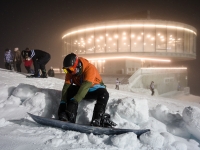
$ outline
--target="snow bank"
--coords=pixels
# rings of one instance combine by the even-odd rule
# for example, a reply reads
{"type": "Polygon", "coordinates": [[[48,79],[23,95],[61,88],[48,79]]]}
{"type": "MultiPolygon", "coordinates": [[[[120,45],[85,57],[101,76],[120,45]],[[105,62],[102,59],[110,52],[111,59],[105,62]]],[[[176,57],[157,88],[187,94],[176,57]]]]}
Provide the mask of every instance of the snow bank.
{"type": "Polygon", "coordinates": [[[137,141],[137,136],[133,133],[125,133],[127,134],[123,134],[116,136],[112,136],[111,139],[113,145],[119,148],[126,149],[139,149],[140,144],[138,140],[137,141]],[[127,139],[131,139],[132,140],[127,140],[127,139]]]}
{"type": "MultiPolygon", "coordinates": [[[[26,149],[61,149],[59,150],[72,149],[80,150],[97,149],[122,150],[124,149],[133,150],[143,149],[142,150],[152,149],[169,150],[199,150],[200,136],[199,129],[200,111],[198,107],[187,107],[185,108],[183,104],[177,103],[174,105],[174,99],[168,100],[165,98],[154,96],[155,97],[149,96],[149,91],[142,90],[142,94],[138,93],[134,93],[111,89],[108,89],[110,97],[107,105],[106,112],[111,114],[111,119],[116,122],[118,128],[142,129],[147,128],[152,130],[138,137],[133,133],[129,133],[118,135],[109,136],[105,135],[99,135],[87,134],[71,131],[66,131],[37,124],[27,115],[27,112],[46,117],[57,118],[57,111],[61,96],[61,90],[63,86],[63,80],[59,80],[55,78],[39,79],[35,79],[25,78],[23,75],[12,72],[0,71],[0,141],[0,145],[4,150],[15,149],[25,150],[26,149]],[[182,114],[178,113],[176,106],[184,110],[182,114]],[[191,137],[192,134],[195,138],[191,137]]],[[[77,123],[84,124],[89,124],[91,120],[95,103],[97,103],[93,100],[82,100],[79,104],[77,119],[77,123]]],[[[190,104],[188,101],[186,104],[190,104]]]]}
{"type": "Polygon", "coordinates": [[[129,128],[139,128],[138,124],[139,125],[148,121],[149,119],[149,110],[148,106],[147,101],[146,99],[137,99],[137,100],[130,98],[125,98],[121,99],[114,99],[110,100],[110,103],[108,103],[108,110],[111,115],[112,113],[112,117],[115,122],[118,123],[118,127],[129,128]]]}
{"type": "Polygon", "coordinates": [[[153,131],[149,131],[151,132],[147,132],[141,135],[140,138],[140,139],[142,143],[150,145],[152,147],[158,148],[162,148],[162,147],[164,143],[164,138],[161,134],[160,136],[160,133],[153,131]]]}
{"type": "Polygon", "coordinates": [[[164,105],[159,105],[161,104],[157,105],[153,110],[151,110],[152,117],[153,116],[157,119],[165,124],[168,131],[169,132],[175,135],[188,138],[190,137],[190,134],[187,129],[183,120],[182,116],[178,113],[174,114],[168,111],[170,110],[164,105]]]}
{"type": "Polygon", "coordinates": [[[28,98],[30,98],[35,95],[35,93],[39,91],[39,89],[32,85],[24,84],[22,83],[20,84],[16,87],[12,93],[13,96],[18,97],[23,101],[27,99],[28,98]],[[27,94],[24,94],[25,93],[27,94]]]}
{"type": "Polygon", "coordinates": [[[183,114],[183,119],[185,122],[187,126],[187,128],[193,136],[197,138],[200,142],[200,109],[198,107],[194,107],[194,106],[192,107],[186,107],[183,111],[182,116],[183,114]]]}

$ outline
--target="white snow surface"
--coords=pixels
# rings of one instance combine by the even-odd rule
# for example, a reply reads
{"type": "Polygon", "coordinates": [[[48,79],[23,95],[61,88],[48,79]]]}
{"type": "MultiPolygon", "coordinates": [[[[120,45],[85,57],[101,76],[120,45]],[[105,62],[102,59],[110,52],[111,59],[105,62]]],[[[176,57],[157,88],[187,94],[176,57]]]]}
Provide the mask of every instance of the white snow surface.
{"type": "MultiPolygon", "coordinates": [[[[3,69],[0,69],[0,146],[2,150],[34,150],[38,149],[43,150],[91,150],[95,149],[99,150],[103,149],[116,150],[200,150],[200,97],[192,95],[186,95],[182,92],[173,92],[160,96],[157,93],[155,96],[151,96],[151,91],[148,89],[128,89],[128,85],[120,85],[120,90],[115,90],[113,85],[106,85],[110,96],[107,107],[106,112],[110,114],[113,121],[117,123],[116,128],[137,129],[151,129],[151,131],[144,133],[139,138],[133,133],[129,133],[118,135],[114,135],[110,136],[106,135],[99,135],[87,134],[71,131],[67,131],[38,124],[31,119],[27,112],[44,117],[57,118],[57,111],[61,97],[61,91],[65,80],[50,77],[45,79],[39,78],[26,78],[24,74],[17,73],[3,69]]],[[[79,103],[77,123],[89,125],[92,117],[95,101],[83,100],[79,103]]]]}

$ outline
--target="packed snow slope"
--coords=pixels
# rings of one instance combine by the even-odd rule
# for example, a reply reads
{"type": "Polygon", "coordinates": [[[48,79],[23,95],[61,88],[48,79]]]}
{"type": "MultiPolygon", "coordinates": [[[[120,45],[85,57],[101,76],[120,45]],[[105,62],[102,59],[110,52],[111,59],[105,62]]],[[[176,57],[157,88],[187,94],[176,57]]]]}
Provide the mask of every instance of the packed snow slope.
{"type": "MultiPolygon", "coordinates": [[[[64,131],[60,129],[39,125],[32,120],[27,113],[27,112],[44,117],[57,118],[57,111],[61,97],[61,92],[64,82],[64,80],[48,77],[50,78],[26,78],[25,75],[2,69],[0,69],[0,146],[2,150],[34,150],[38,149],[43,150],[72,150],[90,150],[94,149],[125,150],[147,150],[151,149],[160,150],[200,150],[200,98],[192,95],[185,95],[181,92],[175,94],[172,93],[163,97],[157,95],[152,97],[149,89],[128,89],[126,85],[120,85],[121,90],[115,90],[113,85],[108,85],[109,99],[106,112],[110,114],[113,121],[117,123],[117,128],[138,129],[151,129],[151,131],[141,135],[139,139],[137,137],[134,133],[129,133],[118,135],[109,136],[105,135],[99,135],[87,134],[71,131],[64,131]]],[[[77,123],[89,125],[92,117],[95,100],[82,100],[79,104],[77,120],[77,123]]]]}

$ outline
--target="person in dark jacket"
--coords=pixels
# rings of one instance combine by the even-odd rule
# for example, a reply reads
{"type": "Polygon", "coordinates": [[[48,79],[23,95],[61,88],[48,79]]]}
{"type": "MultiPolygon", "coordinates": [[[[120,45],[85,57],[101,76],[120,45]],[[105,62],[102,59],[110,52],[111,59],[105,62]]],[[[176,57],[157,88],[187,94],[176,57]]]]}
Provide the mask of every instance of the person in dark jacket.
{"type": "Polygon", "coordinates": [[[14,64],[16,68],[17,72],[21,72],[21,66],[22,60],[21,53],[19,49],[19,48],[16,47],[14,50],[14,64]]]}
{"type": "Polygon", "coordinates": [[[81,57],[79,57],[73,53],[71,53],[64,58],[63,65],[63,70],[66,74],[65,81],[62,91],[62,97],[58,111],[58,114],[59,120],[73,122],[71,123],[75,123],[77,114],[78,104],[82,99],[96,99],[97,101],[94,108],[92,120],[90,124],[92,126],[107,127],[111,127],[117,125],[112,121],[110,119],[110,115],[105,113],[107,102],[109,98],[109,94],[106,89],[106,87],[103,83],[102,79],[97,69],[87,60],[81,57]]]}
{"type": "Polygon", "coordinates": [[[151,93],[152,97],[154,94],[154,81],[152,81],[150,85],[150,90],[152,91],[152,95],[151,93]]]}
{"type": "Polygon", "coordinates": [[[40,77],[45,78],[47,78],[47,74],[45,66],[49,61],[51,57],[50,54],[44,51],[35,49],[29,50],[29,48],[27,48],[26,47],[25,52],[28,53],[28,56],[31,60],[32,58],[34,69],[34,75],[31,76],[36,77],[40,76],[39,75],[39,70],[41,70],[42,74],[40,77]]]}
{"type": "Polygon", "coordinates": [[[52,66],[48,71],[48,76],[50,77],[54,77],[55,76],[54,71],[52,66]]]}

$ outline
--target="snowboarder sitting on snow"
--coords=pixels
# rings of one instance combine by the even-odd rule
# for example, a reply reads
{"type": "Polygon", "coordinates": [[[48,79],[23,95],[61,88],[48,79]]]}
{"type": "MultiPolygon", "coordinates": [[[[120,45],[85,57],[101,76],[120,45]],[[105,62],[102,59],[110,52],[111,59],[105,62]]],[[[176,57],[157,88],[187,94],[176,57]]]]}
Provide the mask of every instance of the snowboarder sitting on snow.
{"type": "Polygon", "coordinates": [[[45,67],[45,66],[48,62],[49,61],[51,56],[50,55],[50,54],[44,51],[40,50],[32,49],[34,50],[29,50],[29,48],[27,48],[24,50],[28,53],[28,57],[32,59],[34,68],[34,75],[31,75],[34,77],[38,77],[39,73],[39,69],[41,69],[42,73],[41,77],[43,78],[47,78],[47,73],[45,67]]]}
{"type": "Polygon", "coordinates": [[[62,91],[62,99],[58,110],[58,114],[59,120],[73,122],[71,123],[75,123],[77,114],[78,104],[82,99],[96,99],[97,101],[94,108],[92,120],[90,124],[92,126],[104,127],[108,127],[117,126],[114,122],[110,120],[110,115],[105,113],[105,109],[109,98],[109,93],[108,93],[100,75],[96,68],[85,59],[77,56],[73,53],[67,55],[64,59],[63,64],[63,70],[66,74],[65,81],[62,91]]]}
{"type": "Polygon", "coordinates": [[[154,81],[152,81],[150,85],[150,90],[152,91],[152,95],[151,93],[152,97],[154,94],[154,81]]]}

